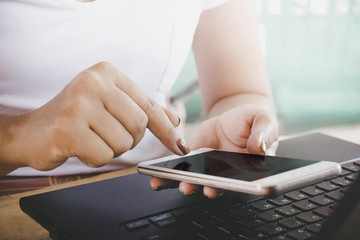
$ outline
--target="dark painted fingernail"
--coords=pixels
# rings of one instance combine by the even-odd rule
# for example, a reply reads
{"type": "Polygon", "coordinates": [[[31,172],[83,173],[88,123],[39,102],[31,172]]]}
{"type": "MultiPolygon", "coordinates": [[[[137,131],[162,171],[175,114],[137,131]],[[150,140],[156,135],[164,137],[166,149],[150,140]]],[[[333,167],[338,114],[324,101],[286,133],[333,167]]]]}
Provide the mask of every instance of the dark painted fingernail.
{"type": "Polygon", "coordinates": [[[176,143],[180,151],[185,155],[189,153],[190,151],[190,149],[186,143],[182,138],[179,138],[176,143]]]}

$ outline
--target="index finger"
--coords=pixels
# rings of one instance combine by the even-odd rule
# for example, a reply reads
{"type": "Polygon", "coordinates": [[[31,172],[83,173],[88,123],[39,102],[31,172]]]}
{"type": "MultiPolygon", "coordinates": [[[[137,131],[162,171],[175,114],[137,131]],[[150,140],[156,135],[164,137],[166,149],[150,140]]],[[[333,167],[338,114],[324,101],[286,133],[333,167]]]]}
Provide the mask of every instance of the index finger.
{"type": "Polygon", "coordinates": [[[187,154],[190,150],[189,148],[165,113],[160,105],[146,94],[136,83],[132,81],[110,64],[108,63],[101,63],[94,66],[93,67],[95,71],[107,79],[111,79],[117,88],[127,94],[145,113],[148,117],[148,128],[162,143],[166,147],[171,151],[176,154],[181,155],[187,154]]]}

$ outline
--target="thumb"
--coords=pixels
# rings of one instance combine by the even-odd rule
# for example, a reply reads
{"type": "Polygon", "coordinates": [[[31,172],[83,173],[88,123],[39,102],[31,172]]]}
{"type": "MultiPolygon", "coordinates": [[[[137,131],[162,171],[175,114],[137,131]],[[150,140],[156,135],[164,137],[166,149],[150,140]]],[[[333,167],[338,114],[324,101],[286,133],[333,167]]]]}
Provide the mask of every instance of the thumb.
{"type": "Polygon", "coordinates": [[[258,112],[255,116],[253,122],[250,135],[248,139],[247,146],[249,153],[256,154],[265,154],[267,150],[271,148],[273,155],[277,148],[277,144],[272,145],[277,142],[278,136],[278,123],[276,117],[271,114],[267,112],[258,112]]]}

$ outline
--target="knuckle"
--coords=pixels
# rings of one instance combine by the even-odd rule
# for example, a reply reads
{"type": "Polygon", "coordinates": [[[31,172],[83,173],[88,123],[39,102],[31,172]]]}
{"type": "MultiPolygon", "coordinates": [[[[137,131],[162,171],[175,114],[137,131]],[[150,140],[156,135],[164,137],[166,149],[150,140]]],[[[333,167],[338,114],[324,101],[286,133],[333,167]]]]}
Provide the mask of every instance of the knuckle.
{"type": "Polygon", "coordinates": [[[98,75],[95,71],[88,69],[82,72],[71,82],[72,88],[72,89],[79,90],[77,89],[82,89],[91,81],[96,81],[97,77],[98,79],[98,75]]]}
{"type": "Polygon", "coordinates": [[[51,151],[51,150],[46,153],[44,153],[43,157],[40,157],[32,158],[32,160],[29,166],[37,170],[42,171],[48,171],[53,169],[60,165],[67,160],[67,157],[61,157],[53,153],[57,151],[51,151]]]}
{"type": "Polygon", "coordinates": [[[128,80],[124,74],[119,71],[118,70],[114,65],[109,62],[104,62],[106,61],[96,64],[95,66],[100,69],[101,72],[103,72],[107,73],[108,78],[104,79],[110,82],[110,78],[116,85],[120,86],[123,82],[124,78],[128,80]]]}
{"type": "Polygon", "coordinates": [[[132,148],[134,144],[134,139],[131,135],[127,137],[122,139],[121,143],[118,145],[114,151],[114,157],[120,156],[121,155],[131,149],[133,149],[132,148]]]}
{"type": "Polygon", "coordinates": [[[98,63],[94,66],[101,68],[101,69],[110,70],[114,70],[115,68],[110,62],[104,61],[102,61],[98,63]]]}
{"type": "Polygon", "coordinates": [[[42,161],[36,161],[36,162],[30,165],[30,167],[34,168],[35,170],[42,171],[47,171],[53,169],[47,165],[49,164],[46,164],[42,161]]]}
{"type": "Polygon", "coordinates": [[[149,114],[152,114],[161,110],[161,108],[155,100],[149,97],[148,97],[145,104],[144,109],[145,112],[149,114]]]}
{"type": "Polygon", "coordinates": [[[138,135],[138,134],[142,134],[144,133],[146,128],[148,124],[148,118],[146,114],[141,110],[139,110],[136,114],[136,116],[134,120],[133,125],[130,127],[132,128],[131,131],[132,133],[138,135]]]}
{"type": "Polygon", "coordinates": [[[110,162],[113,158],[114,157],[114,153],[111,151],[106,152],[108,153],[103,153],[103,155],[96,158],[97,159],[87,160],[81,160],[87,165],[90,167],[95,167],[95,168],[104,166],[105,165],[110,162]]]}
{"type": "Polygon", "coordinates": [[[105,88],[106,87],[106,83],[99,73],[98,74],[95,70],[89,69],[82,71],[71,83],[70,86],[70,93],[72,93],[72,95],[78,95],[79,93],[83,93],[83,94],[90,90],[93,92],[94,91],[98,91],[105,88]]]}
{"type": "Polygon", "coordinates": [[[176,136],[178,138],[176,129],[171,125],[170,124],[166,131],[164,131],[164,134],[160,136],[160,140],[163,140],[167,138],[168,139],[173,138],[171,137],[176,136]]]}

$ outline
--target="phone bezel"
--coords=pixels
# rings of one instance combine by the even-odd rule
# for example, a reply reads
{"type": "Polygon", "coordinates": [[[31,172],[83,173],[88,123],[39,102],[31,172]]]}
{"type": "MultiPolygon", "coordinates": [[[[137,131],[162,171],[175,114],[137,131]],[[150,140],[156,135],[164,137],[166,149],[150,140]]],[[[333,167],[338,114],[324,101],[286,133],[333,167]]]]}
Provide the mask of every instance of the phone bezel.
{"type": "MultiPolygon", "coordinates": [[[[167,168],[160,167],[152,165],[161,162],[181,158],[181,156],[174,155],[144,162],[138,164],[138,173],[165,178],[178,181],[183,181],[201,185],[204,185],[222,189],[240,192],[257,195],[276,195],[291,188],[303,186],[314,182],[320,179],[324,179],[341,173],[341,167],[338,163],[325,161],[320,161],[316,163],[267,177],[253,181],[249,181],[239,180],[216,176],[190,172],[167,168]]],[[[190,153],[186,156],[204,153],[209,151],[213,151],[213,149],[199,149],[190,153]]]]}

